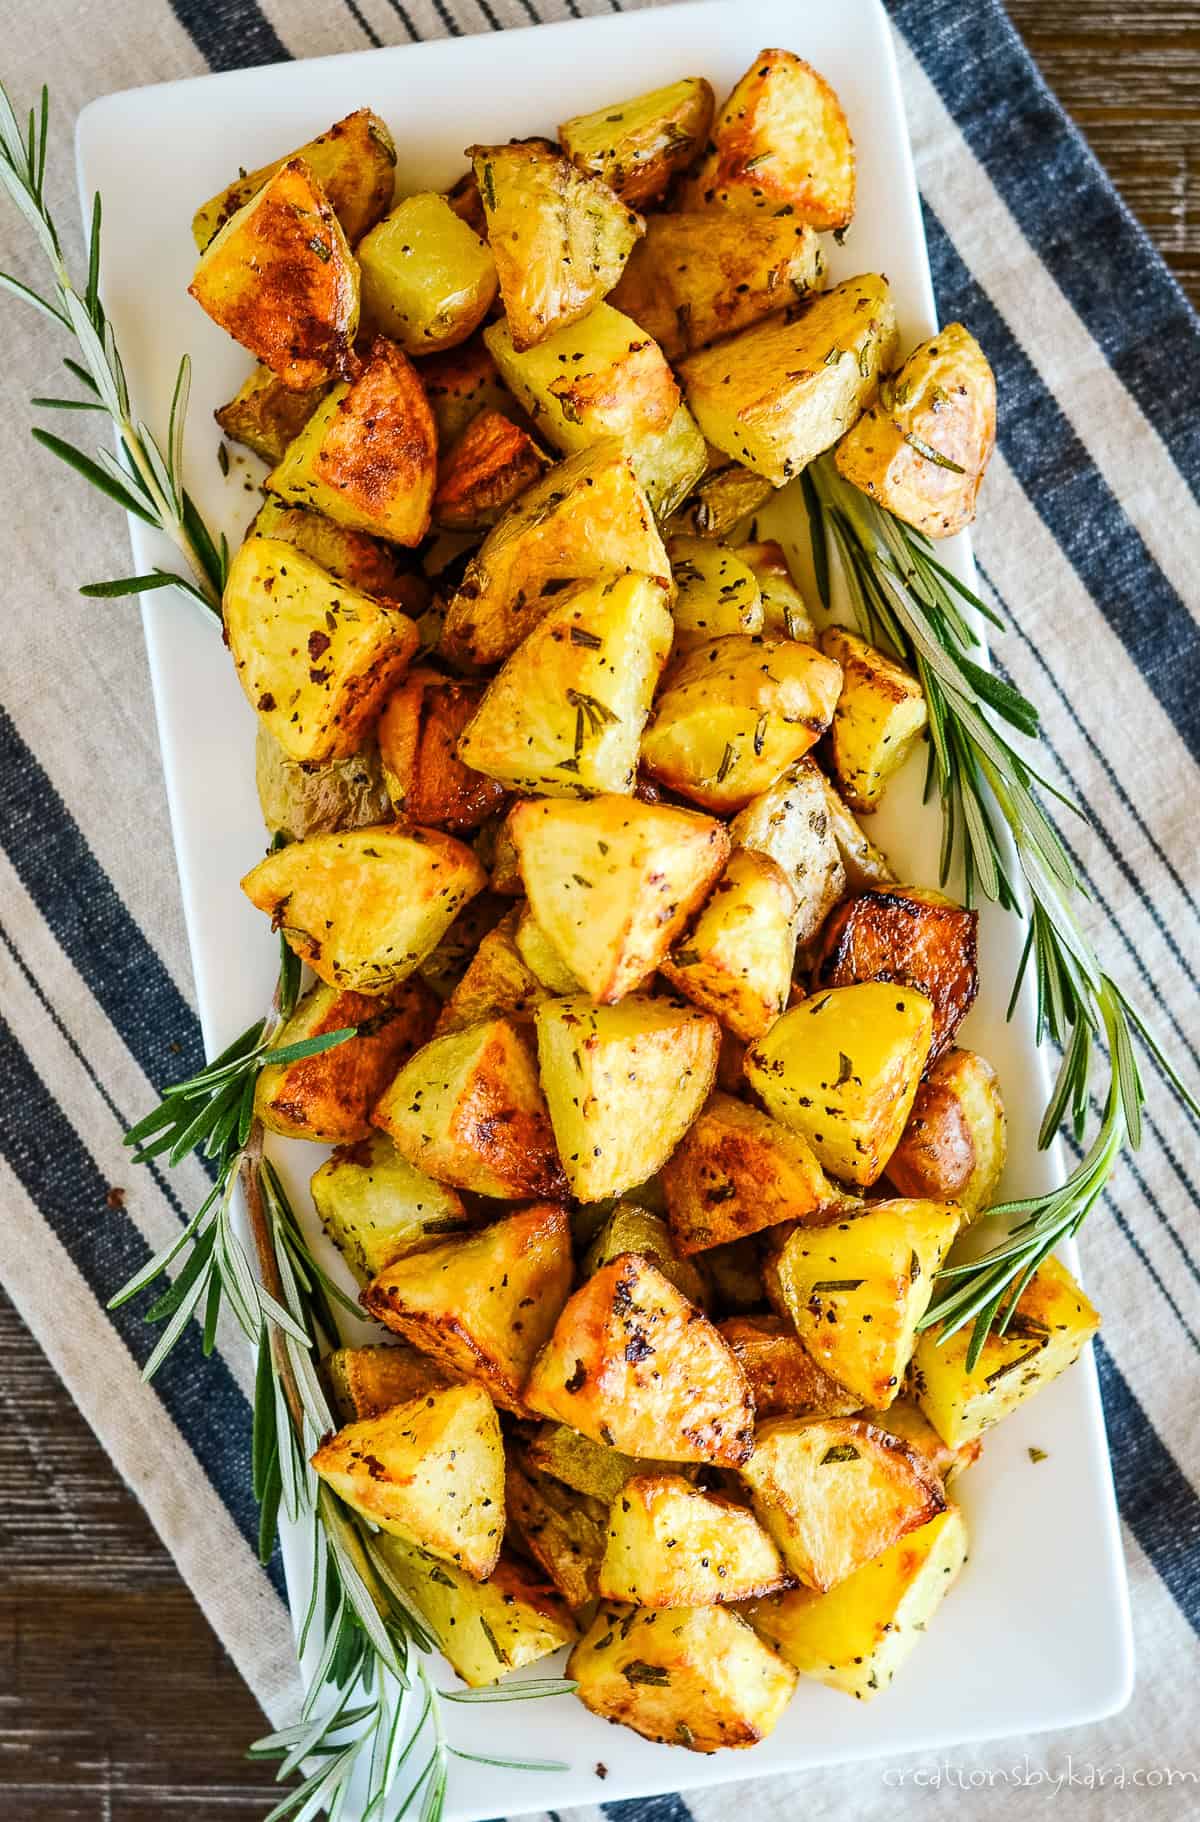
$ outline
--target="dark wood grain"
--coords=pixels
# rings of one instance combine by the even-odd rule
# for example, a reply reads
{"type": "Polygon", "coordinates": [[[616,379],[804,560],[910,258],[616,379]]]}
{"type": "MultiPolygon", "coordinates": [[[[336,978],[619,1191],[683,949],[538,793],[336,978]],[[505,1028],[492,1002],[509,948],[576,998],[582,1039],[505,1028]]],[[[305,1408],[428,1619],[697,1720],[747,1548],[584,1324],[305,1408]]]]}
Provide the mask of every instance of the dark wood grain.
{"type": "MultiPolygon", "coordinates": [[[[0,1298],[0,1815],[18,1822],[249,1822],[267,1813],[269,1770],[248,1766],[242,1754],[263,1719],[136,1503],[118,1479],[11,1307],[0,1298]]],[[[1056,91],[1194,299],[1200,300],[1200,15],[1194,0],[1148,0],[1122,6],[1093,0],[1009,0],[1012,17],[1056,91]]]]}

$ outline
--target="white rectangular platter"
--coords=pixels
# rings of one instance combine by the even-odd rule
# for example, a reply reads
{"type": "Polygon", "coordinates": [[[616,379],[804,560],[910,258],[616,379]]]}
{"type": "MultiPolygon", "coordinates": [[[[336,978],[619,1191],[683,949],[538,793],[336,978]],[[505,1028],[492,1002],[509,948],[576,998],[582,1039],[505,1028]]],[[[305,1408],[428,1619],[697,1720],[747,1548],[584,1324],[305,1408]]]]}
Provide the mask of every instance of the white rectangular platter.
{"type": "MultiPolygon", "coordinates": [[[[250,363],[185,294],[195,258],[189,227],[193,209],[241,167],[254,168],[360,105],[376,108],[396,134],[399,192],[446,187],[462,173],[465,145],[554,130],[559,120],[690,73],[706,75],[721,96],[764,45],[794,48],[838,89],[859,146],[859,207],[844,247],[828,246],[834,280],[862,270],[885,270],[895,295],[904,349],[937,327],[915,181],[888,24],[876,0],[745,0],[666,7],[605,18],[236,72],[112,95],[84,110],[77,137],[81,192],[105,198],[104,296],[120,341],[140,415],[163,427],[180,352],[190,351],[194,372],[184,472],[207,522],[236,541],[257,505],[258,466],[219,467],[212,410],[233,394],[250,363]]],[[[982,1462],[957,1487],[973,1537],[969,1566],[895,1687],[868,1708],[815,1684],[803,1684],[774,1737],[753,1751],[702,1758],[604,1726],[572,1699],[454,1711],[457,1743],[480,1751],[500,1735],[507,1755],[564,1758],[570,1770],[546,1776],[455,1763],[447,1812],[452,1822],[716,1784],[734,1779],[1086,1722],[1121,1708],[1131,1691],[1132,1659],[1123,1559],[1095,1375],[1090,1356],[988,1440],[982,1462]],[[1031,1445],[1048,1457],[1032,1466],[1031,1445]]],[[[253,719],[210,618],[178,595],[151,594],[142,604],[166,780],[204,1033],[211,1054],[265,1005],[277,965],[274,939],[236,887],[265,845],[253,779],[253,719]]],[[[1005,1188],[1014,1195],[1047,1187],[1062,1163],[1034,1146],[1047,1081],[1027,995],[1011,1024],[1003,1016],[1021,943],[1016,919],[985,909],[979,930],[982,989],[963,1036],[997,1065],[1010,1113],[1012,1163],[1005,1188]]],[[[908,882],[936,884],[938,812],[920,807],[920,759],[901,778],[871,830],[908,882]]],[[[284,1531],[284,1561],[294,1609],[305,1606],[308,1568],[302,1536],[284,1531]]],[[[282,1148],[284,1171],[303,1205],[314,1148],[282,1148]]],[[[163,541],[132,526],[138,568],[171,560],[163,541]]],[[[963,539],[944,549],[962,575],[972,574],[963,539]]]]}

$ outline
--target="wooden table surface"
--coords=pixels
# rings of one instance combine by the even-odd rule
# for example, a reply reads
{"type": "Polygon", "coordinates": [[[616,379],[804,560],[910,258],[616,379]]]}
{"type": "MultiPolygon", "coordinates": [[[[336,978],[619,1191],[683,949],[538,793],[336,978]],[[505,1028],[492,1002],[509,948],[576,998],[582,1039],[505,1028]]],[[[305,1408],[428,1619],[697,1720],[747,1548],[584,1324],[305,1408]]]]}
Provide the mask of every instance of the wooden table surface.
{"type": "MultiPolygon", "coordinates": [[[[0,1296],[0,1814],[10,1822],[248,1822],[267,1814],[269,1770],[246,1765],[243,1748],[262,1728],[262,1718],[135,1501],[127,1493],[8,1302],[0,1296]]],[[[1186,0],[1009,0],[1009,11],[1045,73],[1196,303],[1200,300],[1200,3],[1186,0]]]]}

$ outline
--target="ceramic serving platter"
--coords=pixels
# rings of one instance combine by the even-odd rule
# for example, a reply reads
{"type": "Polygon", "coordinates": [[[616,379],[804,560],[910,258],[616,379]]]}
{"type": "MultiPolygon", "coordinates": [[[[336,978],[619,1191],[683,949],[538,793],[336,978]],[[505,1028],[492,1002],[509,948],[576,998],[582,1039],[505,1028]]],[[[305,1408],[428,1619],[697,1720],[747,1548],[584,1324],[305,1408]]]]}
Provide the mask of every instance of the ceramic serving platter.
{"type": "MultiPolygon", "coordinates": [[[[465,145],[553,131],[560,120],[687,74],[705,74],[721,96],[764,45],[792,48],[818,67],[838,90],[859,146],[859,210],[843,247],[828,244],[833,279],[884,270],[896,299],[903,348],[937,326],[911,154],[888,25],[876,0],[714,0],[557,25],[241,71],[110,95],[84,110],[76,138],[82,196],[104,195],[104,296],[123,351],[139,415],[164,427],[180,353],[190,351],[194,373],[184,472],[207,522],[236,542],[254,512],[263,469],[250,457],[222,473],[212,410],[231,396],[248,370],[248,357],[203,315],[185,292],[194,264],[191,213],[241,166],[252,169],[363,104],[384,116],[397,138],[399,191],[446,187],[463,172],[465,145]]],[[[541,1775],[455,1762],[446,1814],[454,1822],[717,1784],[731,1780],[1081,1723],[1117,1710],[1130,1694],[1132,1661],[1125,1577],[1095,1373],[1090,1356],[988,1439],[982,1461],[956,1487],[972,1533],[970,1564],[894,1687],[868,1706],[815,1684],[803,1684],[773,1737],[752,1751],[705,1757],[651,1744],[593,1718],[573,1699],[453,1710],[456,1744],[518,1756],[562,1758],[568,1770],[541,1775]]],[[[275,977],[276,942],[236,885],[265,846],[253,778],[254,718],[204,611],[168,591],[146,597],[143,614],[178,865],[204,1035],[212,1054],[264,1007],[275,977]]],[[[1056,1179],[1063,1161],[1034,1144],[1048,1082],[1027,997],[1004,1019],[1022,934],[1015,918],[985,908],[980,925],[981,991],[962,1036],[997,1066],[1009,1111],[1012,1159],[1005,1191],[1030,1194],[1056,1179]]],[[[899,779],[871,830],[909,883],[936,884],[939,814],[922,806],[920,759],[899,779]]],[[[284,1562],[294,1611],[304,1612],[309,1569],[304,1535],[284,1526],[284,1562]]],[[[276,1154],[300,1206],[319,1153],[294,1143],[276,1154]]],[[[137,568],[171,561],[164,541],[137,523],[131,527],[137,568]]],[[[786,493],[772,506],[773,535],[799,538],[804,514],[786,493]]],[[[963,537],[941,550],[966,580],[973,572],[963,537]]]]}

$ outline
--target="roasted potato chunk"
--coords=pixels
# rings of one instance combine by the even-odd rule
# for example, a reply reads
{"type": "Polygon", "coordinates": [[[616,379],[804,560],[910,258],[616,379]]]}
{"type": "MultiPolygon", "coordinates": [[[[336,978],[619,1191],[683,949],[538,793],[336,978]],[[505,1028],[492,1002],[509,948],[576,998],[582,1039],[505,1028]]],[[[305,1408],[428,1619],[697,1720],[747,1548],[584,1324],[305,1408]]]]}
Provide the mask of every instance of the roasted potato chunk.
{"type": "Polygon", "coordinates": [[[504,917],[510,908],[506,900],[493,892],[485,890],[466,905],[435,947],[419,966],[419,975],[441,1001],[448,998],[484,938],[504,917]]]}
{"type": "Polygon", "coordinates": [[[388,605],[396,605],[416,620],[428,606],[429,590],[424,578],[413,573],[397,548],[362,532],[351,530],[316,512],[288,506],[269,496],[260,508],[246,536],[275,539],[296,547],[335,579],[388,605]]]}
{"type": "Polygon", "coordinates": [[[801,1342],[821,1367],[865,1404],[884,1412],[897,1395],[915,1346],[918,1326],[931,1302],[934,1278],[958,1232],[961,1216],[955,1204],[931,1201],[899,1200],[876,1202],[853,1214],[845,1209],[823,1224],[796,1228],[773,1263],[777,1285],[801,1342]]]}
{"type": "Polygon", "coordinates": [[[618,794],[625,813],[635,786],[640,742],[654,690],[670,650],[671,624],[667,586],[660,577],[632,573],[607,575],[571,586],[546,604],[541,618],[505,663],[458,740],[458,755],[467,765],[506,786],[551,797],[576,797],[590,791],[618,794]]]}
{"type": "Polygon", "coordinates": [[[846,876],[834,835],[820,771],[811,759],[804,758],[789,766],[773,783],[748,803],[731,824],[731,836],[741,847],[769,857],[779,865],[795,896],[794,935],[802,945],[811,942],[846,889],[846,876]]]}
{"type": "Polygon", "coordinates": [[[540,1074],[559,1151],[572,1196],[584,1203],[622,1194],[651,1178],[675,1148],[708,1095],[715,1073],[719,1040],[718,1022],[698,1010],[670,1000],[629,996],[617,1006],[598,1006],[584,994],[544,1001],[535,1014],[540,1074]]]}
{"type": "Polygon", "coordinates": [[[529,1023],[535,1006],[550,995],[526,963],[515,942],[515,928],[518,914],[514,911],[484,937],[466,970],[442,1008],[437,1027],[438,1035],[499,1016],[529,1023]]]}
{"type": "Polygon", "coordinates": [[[676,593],[672,609],[675,631],[673,651],[678,656],[727,634],[755,634],[762,630],[763,615],[759,587],[753,572],[726,547],[712,540],[689,537],[674,537],[667,546],[676,593]]]}
{"type": "Polygon", "coordinates": [[[805,1138],[826,1170],[847,1183],[868,1187],[881,1177],[906,1123],[929,1052],[934,1010],[925,995],[908,987],[871,983],[818,993],[794,1006],[748,1051],[745,1068],[751,1086],[773,1118],[805,1138]]]}
{"type": "Polygon", "coordinates": [[[758,1426],[753,1454],[740,1470],[752,1493],[755,1513],[780,1549],[786,1566],[805,1586],[824,1591],[837,1585],[900,1539],[946,1509],[942,1484],[927,1462],[904,1444],[857,1417],[833,1418],[772,1418],[758,1426]]]}
{"type": "Polygon", "coordinates": [[[401,610],[340,583],[294,546],[276,538],[252,537],[240,547],[230,566],[222,602],[225,632],[241,687],[267,729],[291,759],[308,764],[350,757],[363,743],[389,689],[401,676],[417,646],[417,629],[401,610]]]}
{"type": "Polygon", "coordinates": [[[229,403],[217,409],[213,414],[225,435],[272,463],[279,462],[289,444],[301,431],[328,389],[323,381],[310,389],[299,391],[286,387],[276,374],[260,363],[252,371],[229,403]]]}
{"type": "Polygon", "coordinates": [[[664,518],[685,498],[705,470],[704,442],[689,412],[681,404],[678,384],[658,345],[629,318],[606,303],[598,303],[582,321],[558,332],[524,353],[515,348],[505,321],[486,329],[484,337],[505,381],[534,420],[539,434],[568,456],[615,437],[628,455],[656,515],[664,518]]]}
{"type": "Polygon", "coordinates": [[[532,911],[568,970],[595,1001],[609,1005],[637,987],[652,973],[721,872],[729,852],[729,838],[720,823],[698,813],[605,794],[583,802],[555,800],[524,801],[515,806],[510,826],[532,911]]]}
{"type": "Polygon", "coordinates": [[[790,640],[769,640],[757,636],[727,635],[672,662],[664,679],[641,745],[643,765],[654,779],[714,811],[736,811],[773,783],[787,766],[807,752],[830,724],[840,685],[840,669],[813,648],[790,640]]]}
{"type": "Polygon", "coordinates": [[[703,1263],[706,1274],[712,1284],[715,1307],[725,1314],[758,1310],[763,1307],[765,1296],[759,1246],[754,1236],[706,1249],[703,1263]]]}
{"type": "Polygon", "coordinates": [[[686,358],[679,370],[688,404],[708,440],[778,488],[839,439],[877,395],[879,374],[891,364],[896,346],[895,312],[886,279],[869,273],[847,281],[814,298],[796,314],[772,318],[686,358]]]}
{"type": "Polygon", "coordinates": [[[408,981],[383,996],[371,997],[317,983],[306,993],[273,1042],[276,1050],[352,1027],[357,1034],[329,1050],[261,1068],[255,1086],[254,1111],[268,1130],[288,1137],[342,1145],[371,1137],[371,1112],[379,1096],[401,1066],[431,1035],[437,1012],[436,999],[422,983],[408,981]]]}
{"type": "Polygon", "coordinates": [[[598,1569],[605,1550],[607,1511],[599,1501],[580,1496],[549,1475],[540,1472],[510,1448],[506,1469],[506,1519],[508,1535],[538,1566],[572,1609],[580,1609],[596,1598],[598,1569]]]}
{"type": "Polygon", "coordinates": [[[321,185],[351,247],[386,213],[393,195],[396,152],[392,137],[382,118],[364,107],[342,119],[322,134],[276,162],[241,176],[200,207],[193,218],[192,229],[197,248],[203,253],[218,231],[266,185],[282,166],[301,159],[321,185]]]}
{"type": "Polygon", "coordinates": [[[421,360],[420,375],[436,424],[438,447],[443,454],[450,450],[476,416],[487,409],[509,416],[518,409],[511,394],[501,381],[496,365],[480,333],[460,346],[421,360]]]}
{"type": "Polygon", "coordinates": [[[810,1221],[836,1197],[807,1142],[758,1110],[722,1093],[715,1093],[661,1173],[672,1233],[680,1250],[687,1255],[764,1230],[783,1221],[810,1221]]]}
{"type": "Polygon", "coordinates": [[[708,81],[693,76],[638,96],[634,99],[568,120],[559,127],[559,141],[577,168],[605,182],[630,208],[640,208],[661,198],[675,175],[687,168],[706,141],[716,102],[708,81]]]}
{"type": "Polygon", "coordinates": [[[536,1353],[550,1335],[569,1292],[573,1269],[566,1212],[556,1203],[540,1203],[512,1214],[477,1232],[452,1238],[389,1265],[365,1290],[361,1301],[370,1314],[434,1359],[453,1376],[478,1381],[502,1409],[526,1415],[521,1389],[536,1353]]]}
{"type": "Polygon", "coordinates": [[[210,318],[246,348],[289,389],[308,392],[349,371],[359,315],[358,271],[341,228],[322,187],[304,161],[293,160],[284,165],[226,223],[205,248],[188,290],[210,318]]]}
{"type": "Polygon", "coordinates": [[[808,606],[792,575],[782,546],[776,541],[760,541],[739,545],[734,553],[753,573],[759,586],[763,615],[763,631],[770,637],[786,636],[807,643],[816,643],[816,634],[808,606]]]}
{"type": "Polygon", "coordinates": [[[1074,1363],[1100,1326],[1100,1317],[1068,1270],[1052,1256],[1044,1261],[1026,1286],[1002,1334],[993,1328],[972,1371],[965,1364],[971,1337],[971,1324],[944,1339],[940,1323],[930,1327],[920,1336],[911,1367],[911,1386],[918,1405],[945,1442],[954,1448],[976,1439],[1074,1363]]]}
{"type": "Polygon", "coordinates": [[[630,1252],[604,1266],[570,1297],[534,1366],[525,1389],[525,1403],[534,1412],[566,1422],[586,1436],[628,1454],[681,1462],[706,1461],[735,1468],[746,1460],[753,1446],[753,1408],[741,1368],[712,1325],[650,1261],[630,1252]]]}
{"type": "Polygon", "coordinates": [[[403,1344],[339,1348],[326,1356],[321,1363],[322,1373],[330,1389],[332,1402],[344,1423],[381,1416],[388,1410],[447,1385],[446,1378],[427,1356],[403,1344]]]}
{"type": "Polygon", "coordinates": [[[567,1424],[541,1423],[525,1449],[531,1465],[579,1493],[599,1501],[606,1511],[628,1480],[639,1474],[669,1472],[690,1475],[694,1469],[660,1461],[639,1460],[588,1438],[567,1424]]]}
{"type": "Polygon", "coordinates": [[[479,1688],[495,1683],[508,1673],[541,1660],[577,1638],[577,1629],[567,1606],[535,1567],[505,1552],[486,1582],[477,1582],[452,1565],[446,1565],[394,1537],[384,1536],[374,1541],[393,1578],[415,1608],[437,1646],[468,1687],[479,1688]]]}
{"type": "Polygon", "coordinates": [[[460,1196],[454,1190],[432,1180],[404,1159],[384,1133],[377,1130],[368,1138],[337,1150],[313,1175],[310,1186],[314,1205],[328,1236],[339,1249],[355,1279],[363,1286],[394,1262],[450,1233],[467,1230],[471,1222],[460,1196]]]}
{"type": "Polygon", "coordinates": [[[498,146],[476,146],[468,149],[485,209],[489,242],[494,256],[513,348],[524,352],[582,318],[615,284],[645,224],[604,183],[533,140],[498,146]]]}
{"type": "Polygon", "coordinates": [[[462,905],[482,889],[487,877],[469,848],[438,831],[417,829],[407,832],[388,826],[313,836],[269,854],[240,883],[253,904],[270,916],[290,946],[327,984],[379,996],[407,978],[444,935],[462,905]]]}
{"type": "Polygon", "coordinates": [[[914,350],[898,371],[881,382],[879,397],[837,447],[835,460],[839,473],[891,512],[932,538],[949,537],[969,525],[996,436],[996,390],[993,372],[979,344],[960,323],[952,323],[914,350]]]}
{"type": "Polygon", "coordinates": [[[660,964],[660,972],[684,997],[718,1017],[729,1031],[749,1042],[761,1036],[785,1007],[790,992],[796,943],[796,911],[794,895],[778,864],[767,856],[740,847],[733,852],[723,875],[689,933],[660,964]]]}
{"type": "Polygon", "coordinates": [[[888,1687],[918,1641],[966,1561],[967,1535],[961,1511],[951,1506],[857,1570],[835,1588],[823,1594],[804,1588],[768,1597],[749,1608],[745,1615],[754,1630],[799,1672],[864,1701],[888,1687]]]}
{"type": "Polygon", "coordinates": [[[288,503],[320,512],[336,522],[410,548],[420,543],[429,528],[437,468],[436,426],[420,379],[408,358],[396,345],[379,336],[371,346],[369,360],[353,384],[334,387],[267,479],[267,489],[288,503]]]}
{"type": "Polygon", "coordinates": [[[706,1310],[710,1296],[700,1270],[678,1251],[666,1222],[662,1217],[630,1201],[620,1201],[606,1218],[590,1245],[584,1259],[583,1272],[589,1276],[624,1253],[635,1252],[657,1267],[688,1300],[706,1310]]]}
{"type": "Polygon", "coordinates": [[[508,657],[546,614],[558,589],[565,584],[630,570],[669,581],[670,566],[644,492],[628,457],[610,440],[558,464],[523,494],[492,530],[468,566],[462,585],[449,602],[441,644],[446,655],[460,665],[491,666],[508,657]]]}
{"type": "Polygon", "coordinates": [[[722,452],[715,452],[720,460],[699,481],[694,490],[679,503],[663,530],[672,535],[690,535],[707,538],[723,538],[769,499],[773,491],[772,483],[744,466],[729,461],[722,452]]]}
{"type": "Polygon", "coordinates": [[[485,1580],[496,1566],[504,1527],[504,1447],[496,1411],[486,1393],[478,1386],[455,1385],[431,1391],[372,1418],[357,1420],[324,1442],[311,1459],[314,1470],[345,1503],[381,1528],[456,1566],[476,1580],[485,1580]]]}
{"type": "Polygon", "coordinates": [[[581,984],[562,960],[550,939],[526,903],[519,913],[513,938],[519,953],[536,980],[551,994],[577,993],[581,984]]]}
{"type": "Polygon", "coordinates": [[[977,994],[977,912],[960,907],[936,891],[898,886],[859,894],[842,905],[829,920],[822,934],[818,979],[824,984],[839,987],[866,981],[899,982],[927,996],[935,1011],[930,1056],[934,1061],[951,1043],[977,994]]]}
{"type": "Polygon", "coordinates": [[[904,667],[841,626],[829,626],[821,636],[821,649],[842,666],[843,684],[829,738],[835,782],[851,807],[861,813],[873,811],[881,801],[887,781],[899,770],[929,719],[921,684],[904,667]]]}
{"type": "Polygon", "coordinates": [[[753,1746],[771,1733],[792,1694],[797,1674],[761,1642],[751,1628],[725,1607],[682,1608],[663,1614],[604,1605],[568,1660],[567,1674],[577,1680],[579,1698],[594,1714],[629,1727],[650,1740],[709,1754],[720,1749],[753,1746]]]}
{"type": "Polygon", "coordinates": [[[861,1409],[860,1400],[824,1372],[799,1340],[790,1321],[778,1316],[745,1315],[728,1318],[718,1325],[719,1331],[740,1361],[751,1389],[758,1421],[774,1415],[827,1417],[849,1415],[861,1409]]]}
{"type": "Polygon", "coordinates": [[[903,1396],[896,1399],[884,1413],[865,1409],[861,1415],[887,1433],[898,1437],[927,1459],[946,1487],[965,1469],[974,1464],[982,1454],[982,1443],[977,1438],[953,1447],[944,1442],[922,1411],[910,1398],[903,1396]]]}
{"type": "Polygon", "coordinates": [[[278,832],[294,839],[377,824],[390,815],[391,807],[376,746],[372,743],[343,759],[314,762],[298,762],[287,753],[260,717],[258,722],[255,753],[256,783],[264,824],[272,834],[278,832]]]}
{"type": "Polygon", "coordinates": [[[714,123],[711,146],[683,193],[685,207],[711,207],[775,216],[784,211],[822,231],[846,228],[854,213],[856,179],[854,143],[839,99],[827,81],[804,60],[783,49],[762,50],[723,104],[714,123]]]}
{"type": "Polygon", "coordinates": [[[453,211],[444,196],[427,192],[409,195],[367,234],[355,251],[361,274],[361,313],[365,329],[391,337],[408,355],[424,355],[458,345],[467,339],[484,319],[497,293],[497,272],[493,254],[477,233],[453,211]]]}
{"type": "Polygon", "coordinates": [[[845,870],[847,886],[852,893],[871,887],[897,884],[896,877],[886,856],[868,838],[850,810],[825,776],[820,774],[830,821],[830,828],[845,870]]]}
{"type": "Polygon", "coordinates": [[[1007,1153],[1006,1116],[995,1070],[984,1058],[969,1050],[951,1049],[933,1062],[919,1088],[909,1120],[887,1167],[888,1181],[903,1195],[956,1201],[969,1220],[990,1202],[1003,1173],[1007,1153]]]}
{"type": "Polygon", "coordinates": [[[714,211],[657,214],[649,220],[645,239],[634,249],[611,299],[613,304],[653,337],[671,361],[753,324],[819,288],[823,275],[823,258],[814,229],[793,219],[771,218],[755,220],[714,211]]]}
{"type": "Polygon", "coordinates": [[[419,824],[461,833],[476,829],[505,801],[504,787],[462,763],[456,751],[459,736],[478,708],[483,686],[446,678],[431,670],[412,671],[389,696],[381,713],[377,731],[384,776],[395,813],[419,824]]]}
{"type": "Polygon", "coordinates": [[[750,1512],[729,1498],[701,1491],[674,1474],[655,1477],[641,1476],[629,1480],[611,1507],[603,1556],[599,1569],[600,1596],[650,1610],[708,1606],[754,1598],[779,1587],[787,1580],[778,1550],[750,1512]]]}
{"type": "Polygon", "coordinates": [[[486,409],[473,418],[449,454],[441,461],[433,509],[435,521],[445,529],[460,531],[483,531],[493,526],[512,503],[541,476],[549,462],[528,433],[500,413],[486,409]]]}
{"type": "Polygon", "coordinates": [[[565,1186],[532,1056],[515,1026],[502,1017],[436,1037],[401,1070],[376,1107],[375,1119],[410,1161],[441,1181],[491,1197],[509,1200],[562,1195],[565,1186]]]}

